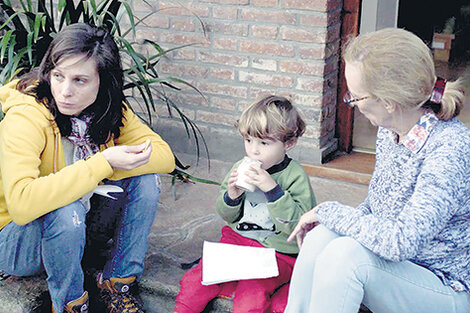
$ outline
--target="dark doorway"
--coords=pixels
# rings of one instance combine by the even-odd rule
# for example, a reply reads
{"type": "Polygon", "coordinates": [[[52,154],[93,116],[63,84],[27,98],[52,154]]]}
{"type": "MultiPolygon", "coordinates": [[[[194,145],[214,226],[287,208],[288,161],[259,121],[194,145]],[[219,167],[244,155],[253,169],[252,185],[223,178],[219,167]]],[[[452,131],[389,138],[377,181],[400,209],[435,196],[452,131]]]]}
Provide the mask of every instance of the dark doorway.
{"type": "Polygon", "coordinates": [[[449,1],[435,0],[404,0],[399,2],[398,27],[406,29],[413,32],[426,42],[431,47],[434,32],[442,32],[444,28],[452,28],[455,38],[453,42],[449,61],[454,62],[466,58],[470,48],[470,0],[453,0],[449,1]]]}

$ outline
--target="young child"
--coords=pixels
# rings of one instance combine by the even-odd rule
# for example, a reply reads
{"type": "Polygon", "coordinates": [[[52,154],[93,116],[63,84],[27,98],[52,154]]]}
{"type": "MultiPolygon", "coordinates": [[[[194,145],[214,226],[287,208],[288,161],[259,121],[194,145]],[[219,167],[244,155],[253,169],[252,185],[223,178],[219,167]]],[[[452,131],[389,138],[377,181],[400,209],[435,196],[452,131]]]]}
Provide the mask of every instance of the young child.
{"type": "Polygon", "coordinates": [[[290,281],[292,270],[298,250],[296,243],[287,242],[287,238],[296,225],[301,215],[317,205],[308,176],[300,164],[287,156],[286,152],[295,146],[298,138],[305,132],[305,124],[297,111],[286,98],[274,96],[269,96],[245,109],[236,125],[244,140],[246,155],[252,159],[261,162],[261,167],[251,166],[247,173],[246,182],[257,187],[253,192],[245,191],[235,186],[238,175],[237,168],[241,161],[236,162],[222,184],[216,207],[219,214],[229,225],[222,228],[222,236],[219,242],[239,245],[271,248],[275,248],[279,272],[279,276],[271,278],[243,280],[206,286],[202,284],[202,259],[196,267],[187,272],[180,281],[181,289],[176,299],[175,313],[202,312],[210,300],[217,297],[233,298],[233,313],[260,312],[283,312],[287,301],[288,282],[290,281]],[[278,304],[273,305],[279,294],[278,304]]]}

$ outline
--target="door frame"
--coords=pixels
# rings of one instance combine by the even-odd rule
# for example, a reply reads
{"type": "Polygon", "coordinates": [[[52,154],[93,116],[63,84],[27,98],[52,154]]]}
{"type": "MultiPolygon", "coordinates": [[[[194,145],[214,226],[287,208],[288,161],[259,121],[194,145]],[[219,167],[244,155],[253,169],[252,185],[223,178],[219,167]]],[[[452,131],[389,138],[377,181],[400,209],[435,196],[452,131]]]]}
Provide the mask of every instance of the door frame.
{"type": "MultiPolygon", "coordinates": [[[[354,109],[350,107],[343,102],[343,96],[347,89],[344,71],[345,64],[342,58],[340,58],[336,110],[336,123],[335,132],[338,139],[338,146],[339,150],[349,153],[352,149],[354,118],[354,109]]],[[[341,33],[340,40],[340,53],[344,44],[351,37],[357,36],[359,32],[360,20],[360,11],[362,0],[343,0],[341,33]]]]}

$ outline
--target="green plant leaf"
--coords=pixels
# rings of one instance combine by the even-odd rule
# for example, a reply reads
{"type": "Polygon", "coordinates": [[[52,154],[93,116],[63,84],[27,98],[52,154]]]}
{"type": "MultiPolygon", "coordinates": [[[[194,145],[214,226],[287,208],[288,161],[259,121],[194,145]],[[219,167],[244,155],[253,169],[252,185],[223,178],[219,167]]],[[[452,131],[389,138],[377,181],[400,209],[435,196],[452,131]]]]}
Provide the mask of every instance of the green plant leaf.
{"type": "Polygon", "coordinates": [[[1,47],[0,54],[0,63],[2,63],[7,49],[10,45],[10,39],[13,33],[13,30],[8,30],[4,35],[1,41],[0,42],[1,47]]]}

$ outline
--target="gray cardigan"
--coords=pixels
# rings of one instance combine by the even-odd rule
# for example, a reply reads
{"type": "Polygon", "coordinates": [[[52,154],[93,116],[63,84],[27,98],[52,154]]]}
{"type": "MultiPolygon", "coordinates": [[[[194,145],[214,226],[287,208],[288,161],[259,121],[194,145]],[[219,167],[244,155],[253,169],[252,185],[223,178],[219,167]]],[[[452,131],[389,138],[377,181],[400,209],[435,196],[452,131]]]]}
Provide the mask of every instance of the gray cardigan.
{"type": "Polygon", "coordinates": [[[432,271],[447,285],[458,291],[470,292],[470,130],[461,122],[455,118],[448,121],[440,121],[433,114],[429,113],[422,116],[415,126],[411,129],[403,143],[398,145],[396,133],[380,127],[377,136],[376,165],[369,187],[368,195],[364,202],[355,208],[335,202],[326,202],[317,207],[317,214],[320,222],[337,233],[352,237],[376,254],[385,259],[393,261],[401,261],[408,260],[425,267],[432,271]]]}

